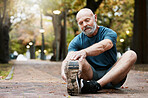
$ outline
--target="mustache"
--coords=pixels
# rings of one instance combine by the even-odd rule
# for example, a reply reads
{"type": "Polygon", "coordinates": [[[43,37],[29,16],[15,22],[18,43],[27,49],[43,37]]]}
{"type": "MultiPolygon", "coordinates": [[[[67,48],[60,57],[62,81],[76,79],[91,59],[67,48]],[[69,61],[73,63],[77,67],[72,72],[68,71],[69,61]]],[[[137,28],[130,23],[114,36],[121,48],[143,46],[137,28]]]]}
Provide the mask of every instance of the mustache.
{"type": "Polygon", "coordinates": [[[87,26],[83,28],[83,32],[84,31],[87,29],[92,29],[94,27],[88,26],[87,26]]]}

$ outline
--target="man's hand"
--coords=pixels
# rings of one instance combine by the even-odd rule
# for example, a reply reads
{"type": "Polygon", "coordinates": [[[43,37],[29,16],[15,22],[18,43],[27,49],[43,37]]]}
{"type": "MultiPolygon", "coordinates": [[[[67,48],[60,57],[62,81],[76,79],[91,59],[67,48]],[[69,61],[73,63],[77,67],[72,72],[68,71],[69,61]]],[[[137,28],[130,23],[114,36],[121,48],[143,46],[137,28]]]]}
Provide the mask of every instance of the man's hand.
{"type": "Polygon", "coordinates": [[[82,59],[86,58],[87,54],[87,52],[83,49],[84,50],[76,51],[74,52],[70,59],[71,60],[78,60],[82,61],[82,59]]]}
{"type": "Polygon", "coordinates": [[[67,80],[65,72],[66,67],[66,63],[68,62],[64,61],[62,62],[61,73],[62,78],[66,83],[67,80]]]}
{"type": "Polygon", "coordinates": [[[65,72],[66,66],[67,61],[73,60],[77,60],[81,61],[82,59],[86,58],[87,54],[87,52],[83,49],[83,50],[73,52],[75,51],[73,51],[69,52],[65,59],[62,63],[61,70],[61,74],[62,78],[66,83],[67,80],[65,72]]]}
{"type": "Polygon", "coordinates": [[[61,73],[62,78],[66,83],[67,79],[65,73],[61,73]]]}

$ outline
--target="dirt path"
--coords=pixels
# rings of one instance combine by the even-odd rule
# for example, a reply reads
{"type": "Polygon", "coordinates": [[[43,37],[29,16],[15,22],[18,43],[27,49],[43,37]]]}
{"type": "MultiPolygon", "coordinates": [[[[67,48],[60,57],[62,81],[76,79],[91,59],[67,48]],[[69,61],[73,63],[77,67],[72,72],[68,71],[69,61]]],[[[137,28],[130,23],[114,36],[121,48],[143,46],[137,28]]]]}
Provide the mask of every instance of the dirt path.
{"type": "MultiPolygon", "coordinates": [[[[9,80],[0,80],[0,98],[46,98],[54,98],[71,97],[67,94],[66,89],[66,83],[61,79],[60,72],[61,62],[40,61],[38,60],[31,60],[26,62],[14,61],[15,65],[13,77],[13,79],[9,80]]],[[[121,89],[115,90],[102,90],[97,94],[88,94],[76,96],[74,96],[79,98],[82,97],[92,97],[99,98],[97,97],[106,98],[125,98],[130,97],[143,98],[147,98],[148,94],[148,72],[138,71],[136,71],[132,70],[128,76],[128,78],[126,82],[121,89]]]]}
{"type": "Polygon", "coordinates": [[[64,97],[67,96],[66,90],[66,86],[63,80],[61,79],[60,74],[60,70],[61,62],[57,62],[41,61],[30,60],[30,61],[25,62],[21,61],[23,62],[14,61],[14,66],[15,64],[14,70],[13,79],[9,80],[0,80],[1,85],[0,88],[0,98],[3,97],[13,97],[11,98],[17,97],[38,98],[43,98],[56,97],[58,98],[62,96],[64,97]]]}

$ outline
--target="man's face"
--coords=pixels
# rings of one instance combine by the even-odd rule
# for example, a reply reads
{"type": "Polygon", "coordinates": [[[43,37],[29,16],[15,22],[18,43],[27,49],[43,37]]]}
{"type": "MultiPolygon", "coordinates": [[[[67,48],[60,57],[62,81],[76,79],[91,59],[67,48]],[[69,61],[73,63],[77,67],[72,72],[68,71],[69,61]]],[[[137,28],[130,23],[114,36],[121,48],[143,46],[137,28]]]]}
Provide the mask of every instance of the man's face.
{"type": "Polygon", "coordinates": [[[82,15],[78,18],[77,22],[78,20],[78,24],[80,29],[84,34],[89,36],[89,35],[93,34],[96,29],[96,25],[97,25],[95,21],[95,16],[93,15],[94,16],[88,15],[82,15]]]}

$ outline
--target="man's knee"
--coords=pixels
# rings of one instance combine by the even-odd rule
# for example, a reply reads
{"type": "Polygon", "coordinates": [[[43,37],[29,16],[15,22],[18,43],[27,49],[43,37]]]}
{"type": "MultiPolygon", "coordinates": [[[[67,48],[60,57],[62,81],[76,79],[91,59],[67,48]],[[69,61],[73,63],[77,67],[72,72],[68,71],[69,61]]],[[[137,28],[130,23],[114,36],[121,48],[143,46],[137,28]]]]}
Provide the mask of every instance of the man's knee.
{"type": "Polygon", "coordinates": [[[128,62],[132,63],[130,64],[131,66],[135,63],[137,59],[137,54],[132,50],[130,50],[124,53],[127,54],[125,56],[128,60],[128,62]]]}
{"type": "Polygon", "coordinates": [[[137,59],[137,54],[132,50],[130,50],[126,52],[129,56],[131,60],[136,61],[137,59]]]}
{"type": "Polygon", "coordinates": [[[85,59],[83,59],[79,61],[79,65],[83,68],[81,69],[88,70],[91,66],[87,61],[86,59],[85,59]]]}

